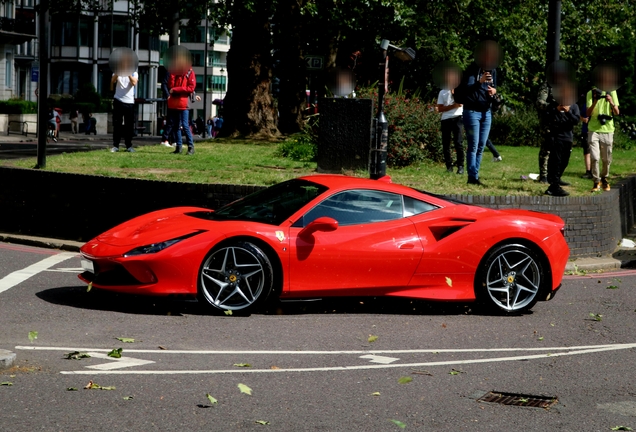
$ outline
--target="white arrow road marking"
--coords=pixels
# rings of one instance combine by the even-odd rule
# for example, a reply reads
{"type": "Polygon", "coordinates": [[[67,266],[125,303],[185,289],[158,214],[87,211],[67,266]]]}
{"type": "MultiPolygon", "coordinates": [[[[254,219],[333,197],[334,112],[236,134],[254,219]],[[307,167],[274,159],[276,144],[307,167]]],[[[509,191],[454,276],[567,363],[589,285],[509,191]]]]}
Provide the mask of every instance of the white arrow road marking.
{"type": "Polygon", "coordinates": [[[361,356],[359,357],[365,359],[369,359],[369,361],[373,363],[385,364],[389,364],[391,363],[399,360],[399,358],[390,357],[374,355],[375,354],[370,354],[368,355],[361,356]]]}
{"type": "Polygon", "coordinates": [[[45,259],[23,269],[11,273],[0,280],[0,293],[4,292],[35,275],[57,264],[73,257],[77,257],[77,253],[71,253],[65,252],[50,256],[45,259]]]}
{"type": "MultiPolygon", "coordinates": [[[[196,370],[127,370],[63,371],[59,373],[84,375],[105,374],[175,375],[258,373],[291,372],[309,372],[362,370],[392,368],[424,367],[458,365],[528,360],[606,352],[636,348],[636,343],[564,347],[507,348],[473,349],[425,349],[403,350],[365,351],[221,351],[204,350],[200,351],[169,350],[127,349],[128,353],[194,354],[220,355],[225,354],[241,354],[256,355],[260,354],[273,355],[326,355],[361,354],[373,356],[377,353],[478,353],[503,352],[543,352],[538,354],[503,357],[412,363],[385,364],[327,367],[266,369],[196,370]]],[[[111,350],[105,349],[55,347],[28,346],[16,346],[16,349],[29,350],[70,351],[107,352],[111,350]]]]}
{"type": "Polygon", "coordinates": [[[121,358],[116,358],[110,357],[106,354],[94,352],[89,351],[88,354],[92,357],[110,360],[115,361],[96,365],[87,366],[88,369],[93,369],[103,371],[108,371],[127,367],[138,366],[154,363],[154,361],[138,359],[129,357],[122,356],[121,358]]]}

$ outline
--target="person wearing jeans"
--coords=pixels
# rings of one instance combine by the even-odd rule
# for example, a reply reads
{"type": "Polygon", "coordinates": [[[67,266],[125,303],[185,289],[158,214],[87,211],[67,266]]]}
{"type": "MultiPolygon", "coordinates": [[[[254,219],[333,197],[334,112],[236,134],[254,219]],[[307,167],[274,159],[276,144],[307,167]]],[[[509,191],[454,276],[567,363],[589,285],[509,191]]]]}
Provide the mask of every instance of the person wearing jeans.
{"type": "Polygon", "coordinates": [[[194,155],[194,144],[189,122],[189,118],[188,103],[195,90],[196,84],[195,74],[191,66],[192,65],[191,56],[188,50],[176,44],[170,54],[169,76],[167,86],[169,90],[169,95],[167,103],[173,129],[176,129],[176,147],[173,153],[179,155],[182,151],[182,138],[181,127],[185,133],[188,150],[187,155],[194,155]]]}
{"type": "Polygon", "coordinates": [[[468,172],[468,184],[483,185],[479,179],[479,173],[483,152],[489,135],[492,119],[490,110],[482,111],[468,109],[464,109],[463,118],[467,139],[467,151],[466,160],[468,172]]]}

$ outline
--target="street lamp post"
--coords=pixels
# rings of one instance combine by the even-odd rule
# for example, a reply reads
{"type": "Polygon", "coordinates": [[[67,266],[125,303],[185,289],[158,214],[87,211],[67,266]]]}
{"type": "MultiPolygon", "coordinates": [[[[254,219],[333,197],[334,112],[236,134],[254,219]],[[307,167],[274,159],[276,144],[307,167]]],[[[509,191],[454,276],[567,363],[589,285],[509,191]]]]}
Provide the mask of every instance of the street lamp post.
{"type": "MultiPolygon", "coordinates": [[[[207,113],[208,104],[207,103],[207,80],[208,76],[207,71],[208,49],[208,43],[209,25],[208,12],[206,7],[205,31],[204,42],[205,42],[204,53],[204,68],[203,91],[203,110],[204,114],[203,116],[205,124],[207,125],[208,114],[207,113]]],[[[206,137],[207,127],[203,127],[202,135],[204,138],[206,137]]]]}
{"type": "Polygon", "coordinates": [[[547,60],[546,69],[553,63],[559,60],[561,21],[561,0],[549,0],[548,19],[547,55],[547,60]]]}
{"type": "Polygon", "coordinates": [[[380,74],[380,78],[378,82],[378,110],[374,128],[375,132],[372,140],[370,152],[370,163],[369,170],[371,179],[378,179],[386,175],[386,165],[388,142],[388,121],[384,112],[384,97],[388,81],[388,48],[396,49],[395,57],[400,60],[405,61],[412,61],[415,57],[415,51],[410,48],[403,49],[391,44],[389,40],[383,39],[380,45],[380,61],[379,66],[380,74]]]}
{"type": "Polygon", "coordinates": [[[48,110],[47,103],[49,92],[49,77],[48,73],[49,61],[49,40],[48,36],[49,32],[49,0],[40,0],[40,9],[38,12],[38,57],[39,63],[38,96],[37,149],[37,160],[36,169],[44,169],[46,166],[46,153],[48,129],[48,110]]]}

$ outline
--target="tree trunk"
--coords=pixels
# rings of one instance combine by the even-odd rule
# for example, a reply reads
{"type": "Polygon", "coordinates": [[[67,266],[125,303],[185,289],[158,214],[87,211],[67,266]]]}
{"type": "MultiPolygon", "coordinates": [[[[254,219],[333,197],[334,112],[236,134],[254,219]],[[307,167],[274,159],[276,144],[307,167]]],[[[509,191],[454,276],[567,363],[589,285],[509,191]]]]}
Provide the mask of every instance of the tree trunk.
{"type": "Polygon", "coordinates": [[[272,75],[271,40],[268,14],[258,9],[254,12],[247,11],[241,2],[236,2],[233,7],[242,9],[233,15],[236,17],[232,32],[232,43],[227,56],[228,87],[223,110],[225,122],[220,136],[273,138],[279,134],[276,123],[276,114],[270,90],[272,75]]]}
{"type": "Polygon", "coordinates": [[[304,126],[303,116],[307,105],[306,88],[306,80],[307,72],[303,56],[302,43],[303,18],[300,12],[305,0],[281,0],[278,5],[276,17],[276,32],[278,36],[275,45],[280,50],[275,54],[279,62],[276,68],[276,74],[280,81],[280,91],[278,99],[279,123],[279,130],[286,135],[301,131],[304,126]]]}

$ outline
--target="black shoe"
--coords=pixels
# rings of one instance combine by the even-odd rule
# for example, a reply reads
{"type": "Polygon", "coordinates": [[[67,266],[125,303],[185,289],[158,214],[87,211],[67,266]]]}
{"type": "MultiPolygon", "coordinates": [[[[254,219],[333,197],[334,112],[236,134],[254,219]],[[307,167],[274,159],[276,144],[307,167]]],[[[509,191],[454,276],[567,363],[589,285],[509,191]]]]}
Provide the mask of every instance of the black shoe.
{"type": "Polygon", "coordinates": [[[453,173],[453,168],[451,167],[447,167],[446,170],[447,173],[453,173]]]}
{"type": "Polygon", "coordinates": [[[474,179],[468,178],[467,184],[471,184],[481,186],[486,186],[478,179],[474,179]]]}
{"type": "Polygon", "coordinates": [[[546,191],[545,194],[548,195],[559,197],[569,196],[571,194],[570,193],[566,191],[559,186],[555,187],[550,186],[546,191]]]}
{"type": "Polygon", "coordinates": [[[189,148],[187,152],[187,155],[194,155],[194,148],[189,148]]]}
{"type": "Polygon", "coordinates": [[[591,171],[586,171],[586,173],[585,174],[581,176],[581,178],[586,179],[591,179],[593,178],[592,175],[591,171]]]}
{"type": "Polygon", "coordinates": [[[568,182],[564,181],[560,179],[559,181],[559,185],[562,186],[569,186],[572,185],[568,182]]]}
{"type": "Polygon", "coordinates": [[[176,147],[174,151],[173,150],[172,154],[181,154],[182,152],[182,147],[176,147]]]}
{"type": "Polygon", "coordinates": [[[540,178],[539,176],[538,182],[546,184],[548,183],[548,181],[547,177],[543,176],[541,176],[540,178]]]}
{"type": "Polygon", "coordinates": [[[464,168],[463,166],[459,166],[457,170],[457,174],[461,175],[464,174],[464,168]]]}

